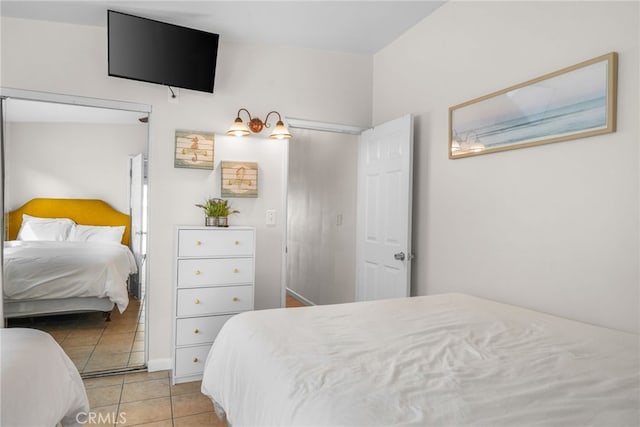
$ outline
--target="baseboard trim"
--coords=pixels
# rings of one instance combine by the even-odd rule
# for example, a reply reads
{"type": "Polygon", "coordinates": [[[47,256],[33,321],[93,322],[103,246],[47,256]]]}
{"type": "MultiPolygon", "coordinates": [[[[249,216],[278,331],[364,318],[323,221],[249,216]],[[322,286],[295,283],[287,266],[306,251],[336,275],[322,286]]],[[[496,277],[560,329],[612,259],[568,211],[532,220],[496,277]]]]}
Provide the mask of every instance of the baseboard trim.
{"type": "Polygon", "coordinates": [[[286,290],[287,294],[304,303],[305,305],[312,306],[316,305],[316,304],[294,291],[288,288],[286,290]]]}
{"type": "Polygon", "coordinates": [[[172,359],[168,358],[162,359],[152,359],[148,360],[147,365],[147,370],[150,372],[169,370],[172,368],[172,359]]]}

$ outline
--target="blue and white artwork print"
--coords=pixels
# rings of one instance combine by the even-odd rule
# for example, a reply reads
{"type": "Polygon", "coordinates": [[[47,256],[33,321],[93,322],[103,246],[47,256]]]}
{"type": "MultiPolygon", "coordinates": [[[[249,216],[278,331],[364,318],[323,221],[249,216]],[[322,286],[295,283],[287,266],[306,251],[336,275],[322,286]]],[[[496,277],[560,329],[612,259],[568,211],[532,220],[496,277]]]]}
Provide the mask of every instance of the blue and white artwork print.
{"type": "Polygon", "coordinates": [[[576,138],[583,136],[611,131],[610,104],[609,82],[611,69],[616,69],[609,63],[616,58],[610,54],[599,61],[547,78],[534,80],[532,84],[526,84],[451,108],[450,113],[451,126],[450,157],[473,155],[485,152],[501,151],[521,145],[527,146],[576,138]]]}

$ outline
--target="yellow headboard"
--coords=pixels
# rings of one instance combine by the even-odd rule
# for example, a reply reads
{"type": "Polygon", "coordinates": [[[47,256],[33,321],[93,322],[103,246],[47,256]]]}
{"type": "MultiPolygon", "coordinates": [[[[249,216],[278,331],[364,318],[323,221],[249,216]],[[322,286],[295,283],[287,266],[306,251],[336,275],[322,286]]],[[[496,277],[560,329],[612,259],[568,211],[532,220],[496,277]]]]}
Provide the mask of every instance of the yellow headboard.
{"type": "Polygon", "coordinates": [[[95,199],[67,199],[37,198],[29,201],[19,208],[6,214],[5,221],[7,240],[15,240],[21,227],[23,214],[39,217],[52,218],[69,218],[81,225],[112,226],[125,226],[125,231],[122,240],[122,244],[128,246],[130,239],[130,216],[116,210],[104,201],[95,199]]]}

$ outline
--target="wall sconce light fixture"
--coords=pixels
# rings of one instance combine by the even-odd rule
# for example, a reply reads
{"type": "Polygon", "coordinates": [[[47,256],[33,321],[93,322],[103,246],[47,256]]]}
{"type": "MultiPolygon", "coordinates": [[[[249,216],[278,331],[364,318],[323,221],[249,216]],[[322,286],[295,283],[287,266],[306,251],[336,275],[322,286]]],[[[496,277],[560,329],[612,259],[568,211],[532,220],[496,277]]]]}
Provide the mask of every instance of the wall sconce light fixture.
{"type": "Polygon", "coordinates": [[[288,130],[284,124],[279,113],[275,111],[272,111],[268,113],[264,121],[256,117],[252,117],[249,111],[245,107],[238,110],[237,116],[233,124],[226,134],[232,136],[246,136],[250,134],[250,132],[259,133],[265,128],[269,128],[270,126],[268,122],[270,115],[275,114],[278,118],[275,126],[270,136],[271,139],[288,139],[292,137],[288,130]],[[239,116],[242,111],[246,112],[249,118],[248,124],[245,124],[239,116]]]}

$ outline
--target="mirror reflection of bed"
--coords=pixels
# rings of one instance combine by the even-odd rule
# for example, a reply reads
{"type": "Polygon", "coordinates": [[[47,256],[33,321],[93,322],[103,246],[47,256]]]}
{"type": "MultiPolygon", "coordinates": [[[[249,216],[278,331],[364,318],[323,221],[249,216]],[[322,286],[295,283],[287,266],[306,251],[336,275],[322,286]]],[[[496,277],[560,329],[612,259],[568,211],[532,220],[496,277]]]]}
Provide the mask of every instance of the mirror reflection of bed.
{"type": "Polygon", "coordinates": [[[143,368],[145,364],[145,262],[146,243],[144,156],[147,148],[147,125],[138,120],[143,114],[136,112],[9,99],[5,103],[5,237],[3,259],[3,290],[5,323],[7,327],[26,327],[46,331],[59,343],[83,376],[143,368]],[[138,179],[130,179],[131,171],[139,173],[138,179]],[[27,108],[29,114],[20,113],[27,108]]]}
{"type": "Polygon", "coordinates": [[[135,258],[129,247],[130,233],[130,216],[117,211],[103,201],[84,199],[53,199],[37,198],[28,202],[18,209],[7,214],[7,238],[4,249],[4,314],[9,326],[31,327],[46,331],[59,340],[81,372],[105,371],[121,367],[136,367],[144,364],[144,341],[135,343],[135,336],[138,331],[140,315],[139,296],[133,288],[134,276],[138,271],[135,258]]]}

